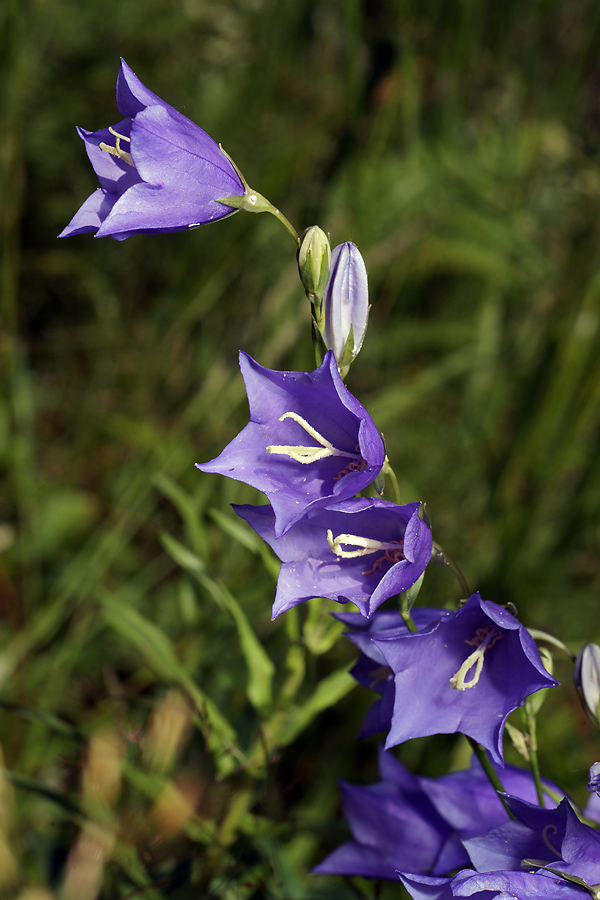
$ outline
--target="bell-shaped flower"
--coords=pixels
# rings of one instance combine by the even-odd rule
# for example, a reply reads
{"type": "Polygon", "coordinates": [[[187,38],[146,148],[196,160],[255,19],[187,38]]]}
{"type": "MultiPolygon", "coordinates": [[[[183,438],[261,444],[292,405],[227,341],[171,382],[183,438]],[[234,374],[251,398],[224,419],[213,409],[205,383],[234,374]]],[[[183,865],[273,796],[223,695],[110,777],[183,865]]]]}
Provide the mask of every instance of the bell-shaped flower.
{"type": "Polygon", "coordinates": [[[331,253],[331,264],[330,275],[323,299],[323,319],[322,334],[325,345],[333,351],[339,367],[346,370],[359,352],[363,342],[368,321],[369,305],[368,285],[366,267],[357,246],[349,241],[335,247],[331,253]]]}
{"type": "MultiPolygon", "coordinates": [[[[397,869],[422,874],[444,875],[470,864],[469,855],[465,847],[473,836],[483,835],[501,823],[508,823],[508,814],[476,758],[472,757],[470,768],[437,778],[415,776],[391,755],[379,748],[379,765],[381,782],[365,787],[341,783],[344,812],[354,839],[340,846],[312,871],[319,874],[334,874],[395,880],[397,869]]],[[[514,795],[533,801],[536,797],[536,788],[530,771],[507,765],[504,769],[496,767],[506,789],[514,795]]]]}
{"type": "Polygon", "coordinates": [[[203,130],[144,86],[122,59],[117,81],[117,105],[122,118],[116,125],[93,132],[78,127],[78,133],[85,143],[87,153],[101,185],[85,202],[59,237],[95,232],[97,237],[110,236],[120,241],[134,234],[150,234],[186,230],[229,215],[236,210],[218,201],[245,194],[245,187],[235,167],[217,143],[203,130]]]}
{"type": "Polygon", "coordinates": [[[233,506],[234,510],[270,545],[282,562],[273,609],[273,618],[288,609],[315,596],[329,598],[341,603],[353,602],[364,616],[368,616],[389,597],[406,590],[420,577],[431,557],[432,538],[429,528],[419,517],[419,503],[401,506],[376,498],[352,498],[314,511],[304,516],[279,537],[275,533],[275,514],[270,506],[233,506]]]}
{"type": "MultiPolygon", "coordinates": [[[[432,805],[418,778],[410,772],[390,754],[379,748],[380,782],[367,786],[359,786],[340,781],[344,813],[354,839],[340,846],[313,870],[314,874],[343,875],[392,880],[396,880],[396,869],[428,873],[434,869],[435,861],[452,828],[432,805]]],[[[464,851],[458,865],[468,865],[468,857],[464,851]]]]}
{"type": "MultiPolygon", "coordinates": [[[[250,421],[216,459],[197,466],[203,472],[218,473],[253,486],[266,494],[270,501],[275,515],[274,537],[278,538],[310,511],[322,508],[355,495],[369,485],[379,474],[385,459],[384,445],[376,426],[364,407],[345,387],[339,375],[333,354],[328,352],[319,368],[311,373],[274,371],[261,366],[244,353],[240,353],[240,366],[246,387],[250,411],[250,421]]],[[[311,597],[322,589],[313,584],[311,597]]]]}
{"type": "MultiPolygon", "coordinates": [[[[466,838],[463,843],[473,865],[478,872],[485,872],[512,869],[521,871],[523,859],[533,859],[545,863],[550,863],[559,857],[569,815],[575,815],[572,808],[565,798],[557,808],[555,802],[545,797],[546,807],[539,807],[531,789],[527,795],[519,792],[507,777],[509,766],[498,772],[505,789],[511,793],[504,798],[513,817],[487,832],[466,838]]],[[[562,793],[556,785],[545,782],[555,796],[562,793]]],[[[524,776],[529,775],[529,786],[533,789],[533,782],[530,773],[520,770],[524,776]]]]}
{"type": "Polygon", "coordinates": [[[457,897],[468,897],[472,900],[550,900],[586,900],[586,895],[580,888],[558,876],[543,869],[533,872],[502,871],[479,874],[470,869],[460,870],[453,878],[445,878],[401,872],[397,873],[412,900],[452,900],[457,897]]]}
{"type": "MultiPolygon", "coordinates": [[[[360,649],[361,653],[350,673],[360,684],[380,694],[380,699],[372,704],[365,718],[358,737],[365,738],[381,732],[389,730],[393,713],[395,692],[394,681],[394,674],[373,639],[375,637],[410,633],[398,610],[374,612],[368,619],[358,613],[335,613],[334,617],[353,630],[344,634],[360,649]]],[[[418,629],[422,629],[438,619],[445,611],[435,608],[412,607],[411,614],[413,620],[418,629]]]]}
{"type": "Polygon", "coordinates": [[[442,878],[416,872],[398,871],[399,876],[413,900],[446,900],[456,897],[508,900],[513,897],[522,900],[576,900],[580,898],[599,896],[600,872],[600,836],[596,830],[581,822],[566,798],[554,810],[544,809],[511,797],[506,797],[514,819],[492,830],[486,835],[465,841],[464,846],[469,852],[474,869],[462,869],[454,877],[442,878]]]}
{"type": "Polygon", "coordinates": [[[391,727],[386,743],[386,748],[412,738],[435,734],[460,732],[481,743],[496,763],[503,763],[502,741],[505,723],[509,713],[523,704],[527,696],[543,688],[558,685],[544,667],[534,640],[523,626],[508,612],[493,602],[485,601],[476,592],[459,611],[444,616],[418,633],[373,638],[394,673],[395,695],[391,727]]]}

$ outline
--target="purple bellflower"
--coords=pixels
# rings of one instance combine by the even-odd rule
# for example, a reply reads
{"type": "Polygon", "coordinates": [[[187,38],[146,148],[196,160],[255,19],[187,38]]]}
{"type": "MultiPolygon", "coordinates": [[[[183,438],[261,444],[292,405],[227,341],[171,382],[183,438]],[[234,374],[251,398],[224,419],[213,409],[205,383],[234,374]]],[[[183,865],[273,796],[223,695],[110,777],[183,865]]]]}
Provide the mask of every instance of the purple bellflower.
{"type": "MultiPolygon", "coordinates": [[[[344,634],[362,651],[351,671],[352,676],[362,685],[380,694],[380,699],[373,703],[368,712],[358,737],[363,738],[389,730],[393,712],[395,691],[394,676],[381,651],[372,639],[374,637],[410,633],[398,609],[373,613],[367,620],[359,613],[335,613],[334,616],[353,630],[344,634]]],[[[440,618],[445,611],[435,608],[414,607],[410,613],[417,628],[423,628],[440,618]]]]}
{"type": "Polygon", "coordinates": [[[395,696],[391,727],[386,743],[387,748],[412,738],[435,734],[460,732],[481,743],[496,763],[503,764],[502,742],[505,723],[509,713],[524,703],[525,698],[538,690],[559,684],[546,672],[534,641],[525,628],[508,612],[493,602],[485,601],[475,592],[460,610],[446,615],[419,632],[373,638],[394,673],[395,696]]]}
{"type": "Polygon", "coordinates": [[[323,298],[324,327],[322,332],[325,345],[334,352],[338,365],[343,368],[348,367],[360,351],[366,330],[369,310],[369,302],[367,272],[363,259],[356,245],[349,241],[335,247],[331,253],[331,267],[329,280],[323,298]]]}
{"type": "Polygon", "coordinates": [[[116,89],[118,110],[123,118],[114,126],[93,132],[78,127],[79,135],[85,143],[88,156],[101,185],[85,202],[59,237],[94,232],[96,237],[110,236],[120,241],[134,234],[150,234],[186,230],[231,214],[234,210],[218,200],[245,194],[245,188],[235,167],[216,142],[203,130],[144,86],[122,59],[116,89]]]}
{"type": "MultiPolygon", "coordinates": [[[[313,870],[314,874],[346,875],[391,880],[397,880],[396,870],[401,869],[427,873],[432,871],[441,848],[451,832],[451,827],[432,805],[418,778],[410,772],[390,754],[379,748],[379,768],[382,781],[365,787],[341,782],[344,813],[354,839],[340,846],[313,870]]],[[[464,851],[457,865],[468,865],[468,857],[464,851]]]]}
{"type": "Polygon", "coordinates": [[[446,879],[417,873],[397,872],[413,900],[447,900],[454,897],[484,898],[488,900],[575,900],[587,897],[600,898],[600,837],[596,830],[581,822],[566,799],[554,810],[543,809],[520,801],[513,797],[507,797],[514,819],[495,829],[480,838],[464,841],[476,871],[464,869],[454,876],[446,879]],[[493,862],[508,864],[506,868],[493,868],[493,862]]]}
{"type": "MultiPolygon", "coordinates": [[[[473,756],[470,768],[438,778],[419,777],[412,774],[390,754],[379,748],[379,765],[382,781],[374,785],[362,787],[341,782],[344,810],[354,840],[339,847],[312,871],[319,874],[335,874],[396,880],[396,871],[411,867],[411,873],[441,875],[468,866],[471,860],[464,844],[470,836],[483,834],[499,823],[508,823],[508,815],[477,760],[473,756]]],[[[532,800],[537,796],[531,772],[510,765],[501,772],[506,788],[518,795],[532,800]]]]}
{"type": "MultiPolygon", "coordinates": [[[[328,351],[320,367],[311,373],[274,371],[261,366],[245,353],[240,353],[240,366],[246,387],[250,411],[250,422],[216,459],[196,466],[203,472],[218,473],[253,486],[264,492],[270,501],[275,515],[274,537],[278,538],[309,512],[351,497],[365,488],[377,477],[386,458],[383,442],[373,421],[362,404],[352,396],[340,378],[333,353],[328,351]]],[[[310,597],[321,591],[313,586],[310,597]]]]}
{"type": "Polygon", "coordinates": [[[431,557],[432,538],[429,528],[419,517],[419,502],[401,506],[376,498],[355,498],[314,510],[304,516],[278,538],[275,532],[275,516],[270,506],[233,506],[234,510],[267,542],[282,561],[272,617],[315,596],[329,598],[341,603],[353,602],[364,616],[368,616],[389,597],[406,590],[414,584],[423,572],[431,557]]]}
{"type": "Polygon", "coordinates": [[[475,873],[469,869],[459,871],[453,878],[445,878],[399,872],[398,875],[413,900],[452,900],[457,897],[468,897],[472,900],[585,900],[587,895],[578,888],[557,876],[541,869],[540,873],[530,872],[502,871],[483,874],[475,873]]]}

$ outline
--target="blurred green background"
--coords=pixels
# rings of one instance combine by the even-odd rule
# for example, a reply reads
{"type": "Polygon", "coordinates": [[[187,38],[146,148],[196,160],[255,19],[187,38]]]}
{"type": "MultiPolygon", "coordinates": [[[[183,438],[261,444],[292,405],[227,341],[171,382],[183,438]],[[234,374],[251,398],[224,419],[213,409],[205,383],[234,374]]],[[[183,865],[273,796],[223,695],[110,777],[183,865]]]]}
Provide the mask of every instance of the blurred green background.
{"type": "MultiPolygon", "coordinates": [[[[600,5],[594,0],[454,0],[102,0],[4,0],[0,6],[2,298],[0,428],[0,737],[8,779],[0,790],[0,893],[25,898],[320,898],[373,897],[373,886],[308,876],[307,871],[349,834],[340,814],[337,780],[375,781],[375,740],[356,743],[361,717],[374,699],[345,675],[355,653],[326,613],[336,604],[314,603],[270,623],[276,568],[227,506],[260,498],[246,486],[198,473],[193,464],[214,457],[248,419],[237,359],[239,348],[272,368],[312,369],[309,310],[297,277],[293,242],[273,218],[243,214],[185,234],[134,237],[122,243],[87,235],[58,242],[56,236],[97,184],[74,125],[94,130],[118,121],[113,89],[121,55],[152,90],[198,123],[226,148],[252,185],[282,209],[299,230],[318,222],[337,243],[354,240],[368,263],[372,307],[369,334],[347,382],[381,427],[406,500],[426,500],[436,539],[459,561],[472,588],[500,603],[514,603],[524,623],[559,635],[574,649],[599,638],[600,536],[600,251],[600,5]],[[174,707],[189,725],[165,752],[155,747],[177,729],[164,711],[174,707]]],[[[598,738],[578,706],[567,661],[555,670],[565,685],[546,700],[540,727],[542,769],[584,802],[587,766],[598,758],[598,738]]],[[[467,758],[460,742],[445,738],[403,746],[398,755],[424,774],[439,774],[467,758]]],[[[460,594],[447,569],[428,572],[420,599],[428,605],[451,604],[460,594]]],[[[400,896],[400,888],[387,884],[381,896],[400,896]]]]}

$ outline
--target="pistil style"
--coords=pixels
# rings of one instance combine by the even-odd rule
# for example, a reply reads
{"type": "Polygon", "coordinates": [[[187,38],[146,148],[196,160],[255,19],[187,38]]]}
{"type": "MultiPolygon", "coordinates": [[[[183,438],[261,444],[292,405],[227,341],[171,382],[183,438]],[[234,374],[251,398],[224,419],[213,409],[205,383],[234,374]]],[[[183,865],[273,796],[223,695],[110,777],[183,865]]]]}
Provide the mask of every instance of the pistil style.
{"type": "Polygon", "coordinates": [[[386,542],[351,534],[341,534],[334,538],[332,530],[327,530],[327,541],[333,553],[340,558],[351,559],[360,557],[377,552],[382,551],[386,554],[392,552],[395,554],[399,554],[404,558],[401,550],[403,541],[396,541],[386,542]],[[358,548],[357,549],[349,550],[344,549],[342,545],[358,548]]]}
{"type": "Polygon", "coordinates": [[[289,411],[278,418],[280,422],[289,418],[296,422],[312,437],[321,445],[320,447],[296,445],[270,445],[266,447],[268,453],[288,456],[295,461],[302,464],[306,464],[330,457],[344,457],[360,463],[362,459],[360,455],[338,449],[303,418],[295,412],[289,411]]]}
{"type": "Polygon", "coordinates": [[[465,642],[468,644],[478,643],[477,649],[467,657],[455,675],[450,678],[451,687],[456,690],[463,691],[473,687],[479,682],[484,660],[484,656],[488,648],[502,638],[502,634],[494,629],[477,629],[476,637],[465,642]],[[474,668],[474,673],[468,682],[466,679],[468,674],[474,668]],[[485,635],[481,632],[487,632],[485,635]]]}
{"type": "Polygon", "coordinates": [[[115,148],[101,141],[98,146],[102,150],[124,161],[133,167],[135,167],[131,154],[120,147],[120,141],[123,140],[130,143],[130,138],[124,135],[120,134],[109,125],[108,131],[115,136],[115,148]]]}

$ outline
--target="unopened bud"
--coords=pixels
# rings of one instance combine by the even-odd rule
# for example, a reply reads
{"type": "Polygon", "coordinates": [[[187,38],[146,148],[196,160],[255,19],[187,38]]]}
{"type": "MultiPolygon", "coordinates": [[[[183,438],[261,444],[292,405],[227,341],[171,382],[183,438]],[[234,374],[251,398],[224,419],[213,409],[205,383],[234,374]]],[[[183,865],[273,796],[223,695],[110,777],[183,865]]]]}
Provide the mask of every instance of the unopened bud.
{"type": "Polygon", "coordinates": [[[600,725],[600,647],[593,643],[587,643],[580,651],[576,658],[574,670],[574,680],[583,708],[593,722],[600,725]]]}
{"type": "Polygon", "coordinates": [[[334,248],[331,255],[331,274],[324,295],[324,321],[323,338],[327,347],[333,351],[339,367],[348,367],[357,355],[360,350],[366,331],[369,309],[368,285],[366,268],[362,257],[357,247],[352,242],[346,242],[334,248]]]}
{"type": "Polygon", "coordinates": [[[592,764],[589,770],[589,780],[587,786],[588,791],[596,793],[600,795],[600,763],[598,762],[592,764]]]}
{"type": "Polygon", "coordinates": [[[305,231],[301,241],[298,253],[298,266],[301,279],[307,294],[321,297],[328,283],[331,261],[331,250],[329,241],[327,236],[319,226],[312,226],[305,231]]]}

